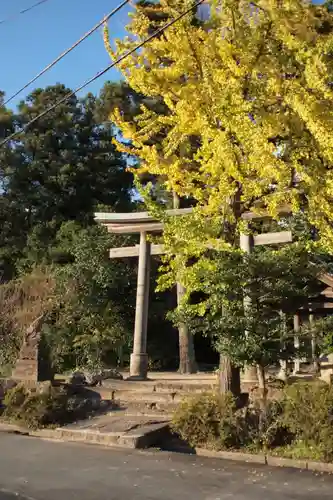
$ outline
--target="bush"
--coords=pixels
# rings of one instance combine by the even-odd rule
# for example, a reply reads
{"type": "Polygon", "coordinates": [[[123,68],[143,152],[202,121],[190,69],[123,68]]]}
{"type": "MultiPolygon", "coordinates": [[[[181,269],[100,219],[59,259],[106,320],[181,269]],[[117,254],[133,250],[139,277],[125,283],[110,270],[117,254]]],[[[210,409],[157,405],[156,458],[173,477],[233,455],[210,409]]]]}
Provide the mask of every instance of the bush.
{"type": "Polygon", "coordinates": [[[329,460],[333,460],[333,387],[319,382],[314,383],[297,383],[290,386],[285,390],[283,405],[284,407],[282,420],[284,425],[293,433],[297,441],[303,443],[305,447],[318,449],[322,450],[324,459],[329,460]]]}
{"type": "Polygon", "coordinates": [[[280,446],[290,442],[291,438],[289,430],[281,420],[281,416],[283,412],[283,406],[281,402],[277,401],[268,402],[264,411],[257,405],[239,408],[231,394],[222,395],[212,392],[208,392],[187,398],[180,404],[174,415],[172,425],[173,430],[179,434],[182,439],[186,441],[192,446],[203,446],[218,449],[225,449],[245,447],[249,450],[258,451],[280,446]]]}
{"type": "Polygon", "coordinates": [[[73,390],[70,386],[54,387],[50,385],[47,387],[43,387],[43,392],[29,391],[24,386],[20,385],[7,392],[4,402],[5,408],[3,416],[8,419],[12,420],[28,428],[34,429],[54,425],[63,425],[88,416],[94,411],[94,404],[90,397],[85,393],[77,390],[73,390]]]}
{"type": "Polygon", "coordinates": [[[245,435],[244,421],[241,410],[237,410],[236,404],[235,400],[231,394],[221,395],[214,393],[207,392],[187,398],[180,404],[174,415],[172,425],[173,430],[179,434],[181,438],[193,446],[207,446],[217,448],[226,448],[239,447],[243,442],[246,436],[245,435]]]}
{"type": "Polygon", "coordinates": [[[306,444],[302,441],[298,441],[296,440],[290,444],[279,448],[274,449],[272,452],[273,455],[287,458],[291,458],[297,460],[301,460],[308,459],[314,461],[321,461],[325,460],[325,451],[322,445],[306,444]]]}
{"type": "Polygon", "coordinates": [[[4,404],[6,408],[10,408],[13,412],[21,407],[28,396],[29,395],[29,391],[21,384],[20,384],[6,392],[6,394],[4,400],[4,404]]]}
{"type": "Polygon", "coordinates": [[[257,402],[251,407],[246,410],[246,426],[248,434],[248,447],[252,448],[256,450],[266,451],[270,449],[288,444],[292,441],[293,437],[289,429],[284,423],[282,418],[284,409],[283,404],[280,400],[271,400],[266,403],[265,411],[263,410],[261,405],[257,402]]]}
{"type": "Polygon", "coordinates": [[[22,336],[26,330],[33,322],[37,318],[44,312],[50,308],[52,303],[51,299],[54,284],[51,271],[36,267],[28,274],[24,275],[19,279],[0,284],[0,308],[1,312],[0,321],[0,367],[7,366],[12,369],[17,357],[22,341],[22,336]]]}

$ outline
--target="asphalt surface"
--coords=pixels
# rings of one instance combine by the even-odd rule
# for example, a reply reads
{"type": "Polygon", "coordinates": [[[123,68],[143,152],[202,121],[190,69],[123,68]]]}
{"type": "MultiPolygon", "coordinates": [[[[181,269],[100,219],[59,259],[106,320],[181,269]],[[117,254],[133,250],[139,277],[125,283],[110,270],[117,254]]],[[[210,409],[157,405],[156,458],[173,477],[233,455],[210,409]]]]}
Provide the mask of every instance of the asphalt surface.
{"type": "Polygon", "coordinates": [[[0,500],[98,500],[173,500],[177,499],[206,500],[331,500],[333,496],[333,476],[289,469],[271,468],[203,458],[193,456],[150,451],[146,452],[108,449],[86,445],[54,442],[28,437],[0,433],[0,500]]]}

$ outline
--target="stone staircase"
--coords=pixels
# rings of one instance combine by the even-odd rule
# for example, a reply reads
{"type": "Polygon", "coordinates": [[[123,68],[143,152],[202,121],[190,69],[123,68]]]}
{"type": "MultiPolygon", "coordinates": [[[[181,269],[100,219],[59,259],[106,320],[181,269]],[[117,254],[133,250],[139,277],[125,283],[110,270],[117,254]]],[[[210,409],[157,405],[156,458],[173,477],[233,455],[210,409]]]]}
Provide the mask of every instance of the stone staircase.
{"type": "Polygon", "coordinates": [[[93,387],[89,388],[94,397],[99,397],[105,401],[111,402],[110,409],[107,413],[51,431],[47,430],[43,431],[45,436],[68,441],[75,441],[112,447],[145,448],[152,446],[159,446],[170,439],[169,426],[172,414],[176,407],[186,395],[198,393],[211,389],[215,381],[214,377],[205,377],[201,380],[200,376],[185,376],[178,379],[160,378],[149,380],[143,382],[126,380],[111,380],[103,381],[102,387],[93,387]]]}
{"type": "Polygon", "coordinates": [[[104,381],[102,387],[93,388],[103,400],[112,400],[129,414],[148,415],[157,415],[170,417],[177,406],[183,399],[186,395],[198,393],[211,389],[214,384],[214,379],[202,380],[194,378],[187,380],[150,380],[142,382],[123,380],[112,380],[104,381]]]}
{"type": "MultiPolygon", "coordinates": [[[[213,375],[207,376],[203,374],[192,376],[176,376],[176,374],[159,374],[144,382],[125,380],[108,380],[103,382],[101,387],[87,387],[86,397],[96,400],[96,413],[89,418],[62,427],[35,431],[19,428],[14,432],[20,432],[42,438],[85,443],[110,447],[134,448],[161,447],[171,440],[169,426],[173,411],[185,396],[202,392],[210,389],[215,385],[216,379],[213,375]],[[105,403],[101,405],[101,400],[105,403]]],[[[37,367],[33,362],[30,366],[27,360],[21,360],[15,369],[16,379],[28,379],[27,372],[37,367]]],[[[65,383],[66,379],[57,377],[55,383],[60,384],[65,383]]]]}

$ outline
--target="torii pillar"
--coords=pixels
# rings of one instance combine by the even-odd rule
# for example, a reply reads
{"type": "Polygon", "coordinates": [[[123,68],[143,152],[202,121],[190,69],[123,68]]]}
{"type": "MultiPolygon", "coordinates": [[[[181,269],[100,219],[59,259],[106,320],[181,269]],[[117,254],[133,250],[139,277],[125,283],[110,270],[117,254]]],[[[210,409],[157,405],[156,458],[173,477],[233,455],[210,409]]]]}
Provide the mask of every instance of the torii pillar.
{"type": "MultiPolygon", "coordinates": [[[[242,382],[252,385],[257,385],[258,381],[257,372],[257,366],[245,365],[242,375],[242,382]]],[[[254,245],[254,239],[252,234],[248,233],[240,233],[240,249],[249,254],[251,253],[254,245]]],[[[244,297],[244,307],[245,313],[247,308],[251,303],[251,297],[244,297]]]]}
{"type": "Polygon", "coordinates": [[[139,256],[138,266],[137,287],[134,334],[133,347],[133,351],[130,358],[130,377],[134,379],[146,379],[148,371],[147,338],[148,312],[149,304],[150,263],[151,245],[147,238],[147,233],[141,231],[140,235],[139,256]]]}
{"type": "MultiPolygon", "coordinates": [[[[270,245],[274,245],[292,242],[292,235],[291,231],[282,231],[280,232],[265,233],[257,235],[254,235],[249,232],[240,234],[240,249],[244,252],[250,254],[254,246],[270,245]]],[[[253,386],[258,383],[257,368],[254,366],[245,365],[241,382],[253,386]]],[[[245,313],[251,302],[251,297],[244,297],[244,307],[245,313]]],[[[248,213],[248,219],[259,219],[262,217],[255,214],[248,213]]]]}

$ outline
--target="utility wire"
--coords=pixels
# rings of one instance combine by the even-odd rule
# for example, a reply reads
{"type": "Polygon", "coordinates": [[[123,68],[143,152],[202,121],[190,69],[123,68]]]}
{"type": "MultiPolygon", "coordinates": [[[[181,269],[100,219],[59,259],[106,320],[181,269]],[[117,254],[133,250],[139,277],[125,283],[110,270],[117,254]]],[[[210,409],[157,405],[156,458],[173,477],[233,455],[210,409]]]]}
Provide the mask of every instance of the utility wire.
{"type": "MultiPolygon", "coordinates": [[[[68,54],[72,51],[91,35],[101,26],[117,13],[121,9],[132,0],[125,0],[114,9],[92,28],[77,41],[73,45],[58,56],[54,61],[49,64],[40,72],[34,77],[15,93],[4,102],[4,106],[5,105],[12,101],[16,97],[23,91],[54,66],[62,59],[68,54]]],[[[48,1],[44,0],[42,1],[48,1]]]]}
{"type": "Polygon", "coordinates": [[[38,6],[50,0],[39,0],[39,1],[32,5],[24,9],[1,20],[0,21],[0,25],[10,21],[23,14],[28,12],[32,10],[38,6]]]}
{"type": "Polygon", "coordinates": [[[115,61],[99,72],[73,91],[69,93],[27,123],[25,126],[11,134],[0,143],[0,148],[2,147],[18,135],[26,131],[29,126],[33,124],[41,118],[45,116],[80,91],[90,84],[95,81],[106,73],[111,69],[131,55],[174,24],[207,0],[198,0],[194,5],[161,27],[148,37],[120,57],[115,61]]]}

